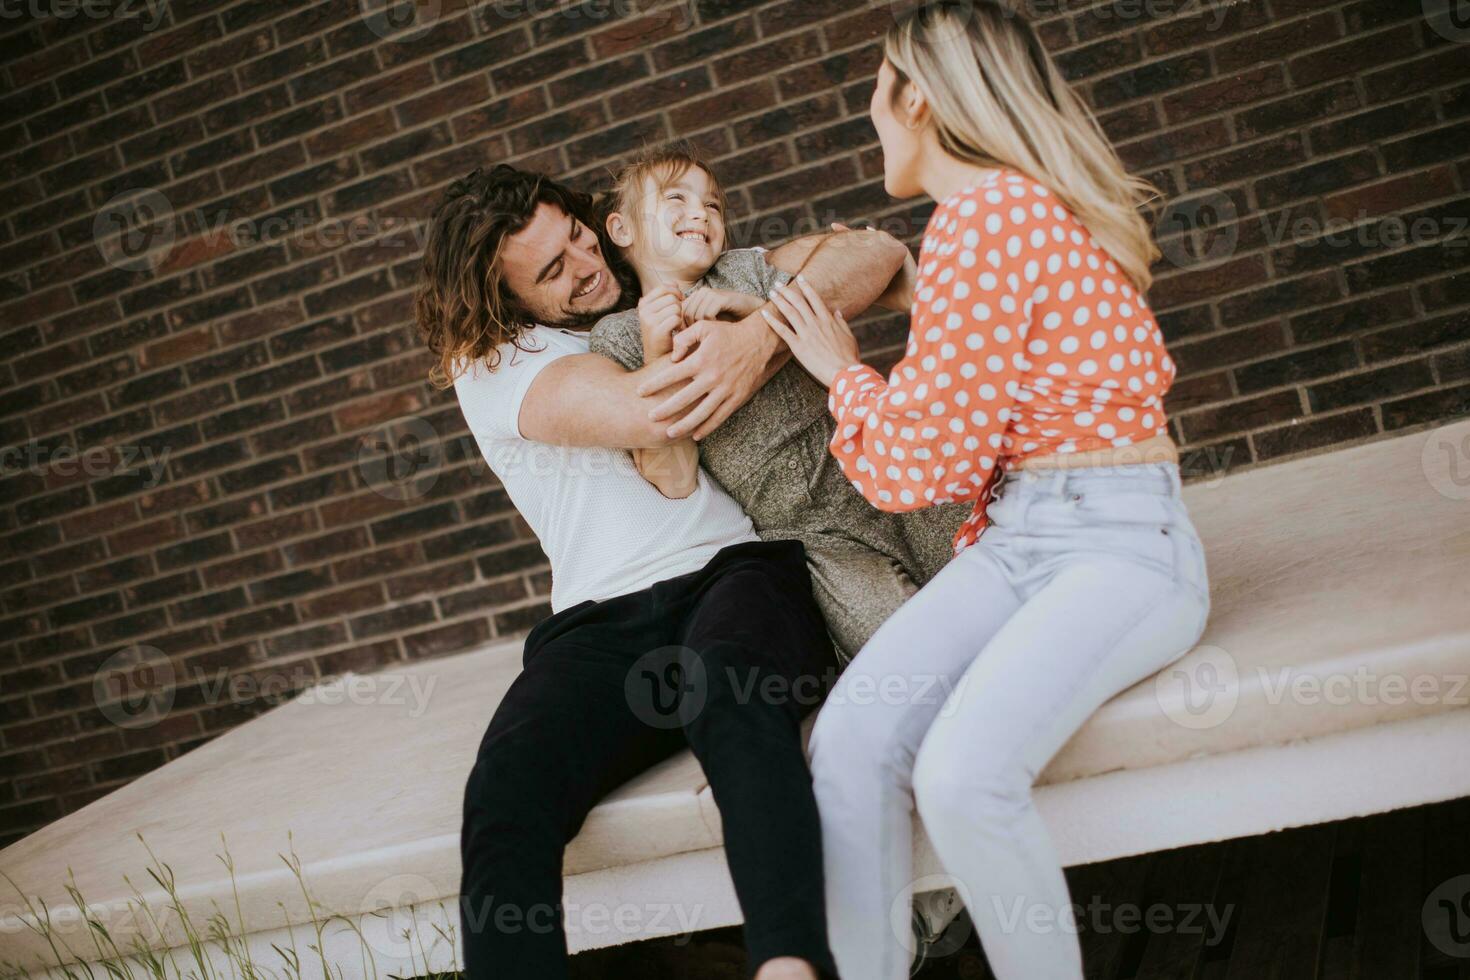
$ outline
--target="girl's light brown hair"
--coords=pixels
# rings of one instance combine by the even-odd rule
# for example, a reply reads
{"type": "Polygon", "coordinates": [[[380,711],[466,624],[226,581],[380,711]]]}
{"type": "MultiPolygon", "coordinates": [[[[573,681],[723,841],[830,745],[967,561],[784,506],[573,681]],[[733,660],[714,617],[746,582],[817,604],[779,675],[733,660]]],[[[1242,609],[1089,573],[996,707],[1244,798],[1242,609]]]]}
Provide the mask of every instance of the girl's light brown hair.
{"type": "Polygon", "coordinates": [[[897,76],[890,98],[897,107],[904,85],[911,80],[925,96],[941,148],[956,158],[982,166],[1012,168],[1043,184],[1067,205],[1141,292],[1151,284],[1150,266],[1160,254],[1140,208],[1160,196],[1152,184],[1128,173],[1089,109],[1068,85],[1030,24],[1017,12],[997,0],[932,0],[897,20],[885,37],[884,55],[897,76]]]}
{"type": "Polygon", "coordinates": [[[722,215],[727,214],[728,204],[724,189],[710,167],[690,144],[684,140],[647,146],[619,170],[607,195],[606,205],[607,213],[618,212],[626,216],[634,214],[643,205],[650,183],[654,194],[660,192],[683,177],[688,171],[696,167],[704,171],[715,191],[722,215]]]}

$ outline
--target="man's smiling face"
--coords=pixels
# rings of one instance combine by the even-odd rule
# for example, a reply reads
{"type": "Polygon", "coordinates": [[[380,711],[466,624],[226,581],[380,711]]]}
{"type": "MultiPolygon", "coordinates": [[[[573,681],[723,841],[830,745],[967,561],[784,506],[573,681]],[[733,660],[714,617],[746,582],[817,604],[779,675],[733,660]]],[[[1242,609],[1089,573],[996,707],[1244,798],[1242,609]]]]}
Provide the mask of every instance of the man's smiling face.
{"type": "Polygon", "coordinates": [[[542,202],[525,228],[506,239],[501,257],[505,283],[534,321],[549,326],[588,327],[617,307],[622,290],[609,267],[596,234],[588,227],[553,204],[542,202]]]}

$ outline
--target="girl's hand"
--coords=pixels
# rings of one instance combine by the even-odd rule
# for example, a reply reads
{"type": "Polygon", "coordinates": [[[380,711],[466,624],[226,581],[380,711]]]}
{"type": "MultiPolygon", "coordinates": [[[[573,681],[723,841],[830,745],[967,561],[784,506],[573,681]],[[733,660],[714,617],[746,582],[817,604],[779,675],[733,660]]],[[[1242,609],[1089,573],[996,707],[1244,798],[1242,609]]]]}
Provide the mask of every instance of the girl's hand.
{"type": "Polygon", "coordinates": [[[818,293],[799,275],[795,282],[774,290],[771,298],[782,316],[776,317],[764,308],[761,312],[774,332],[788,345],[793,354],[815,379],[829,388],[837,374],[859,362],[859,345],[840,310],[831,313],[818,293]]]}
{"type": "Polygon", "coordinates": [[[673,347],[673,337],[685,324],[682,293],[671,287],[663,286],[653,290],[641,298],[637,306],[645,360],[650,361],[669,353],[673,347]]]}
{"type": "Polygon", "coordinates": [[[758,298],[736,292],[705,287],[697,290],[683,299],[684,314],[689,322],[718,319],[721,313],[730,313],[742,318],[753,313],[765,303],[758,298]]]}

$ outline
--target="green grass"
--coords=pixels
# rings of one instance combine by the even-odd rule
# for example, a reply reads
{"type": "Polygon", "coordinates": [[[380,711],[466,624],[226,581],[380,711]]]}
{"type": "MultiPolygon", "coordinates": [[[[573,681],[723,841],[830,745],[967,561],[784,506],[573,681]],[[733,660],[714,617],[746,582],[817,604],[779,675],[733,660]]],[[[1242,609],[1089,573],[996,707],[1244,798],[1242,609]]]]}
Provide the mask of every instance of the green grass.
{"type": "MultiPolygon", "coordinates": [[[[43,965],[72,980],[340,980],[345,974],[341,965],[327,962],[322,952],[327,929],[339,922],[358,936],[362,954],[354,972],[366,977],[397,980],[397,975],[380,973],[368,943],[353,919],[327,911],[313,898],[288,831],[288,853],[278,855],[294,875],[310,913],[311,921],[298,927],[314,936],[303,954],[294,941],[296,927],[287,930],[294,940],[288,948],[272,944],[275,955],[270,962],[258,962],[247,948],[233,861],[221,833],[222,854],[215,855],[229,871],[235,908],[233,923],[216,902],[214,913],[202,922],[195,922],[178,898],[177,884],[171,867],[158,859],[141,835],[137,835],[153,862],[145,871],[167,896],[163,910],[152,910],[130,878],[123,878],[136,897],[128,901],[127,912],[137,927],[126,950],[121,948],[104,923],[86,906],[69,866],[66,893],[87,924],[85,941],[73,936],[84,948],[75,950],[56,929],[44,899],[27,897],[6,873],[0,874],[19,896],[30,917],[24,925],[45,939],[53,960],[43,965]],[[186,943],[170,951],[152,950],[142,939],[145,923],[156,937],[163,935],[159,914],[172,913],[184,933],[186,943]],[[212,948],[222,951],[230,970],[222,972],[207,953],[212,948]]],[[[406,976],[428,980],[453,980],[461,974],[429,972],[424,942],[416,930],[404,929],[398,936],[409,944],[414,970],[406,976]]],[[[0,957],[0,980],[25,980],[34,968],[0,957]]],[[[453,947],[454,935],[436,925],[432,929],[453,947]]],[[[283,903],[279,902],[283,925],[291,926],[283,903]]],[[[392,914],[392,908],[369,912],[377,917],[392,914]]]]}

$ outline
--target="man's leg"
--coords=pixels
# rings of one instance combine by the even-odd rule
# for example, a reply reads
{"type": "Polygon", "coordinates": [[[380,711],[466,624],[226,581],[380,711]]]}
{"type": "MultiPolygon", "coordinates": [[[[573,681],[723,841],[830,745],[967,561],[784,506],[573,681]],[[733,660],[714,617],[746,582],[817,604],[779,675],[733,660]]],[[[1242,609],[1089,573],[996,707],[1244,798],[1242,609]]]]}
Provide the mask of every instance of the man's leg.
{"type": "Polygon", "coordinates": [[[828,976],[836,975],[826,936],[820,824],[799,730],[800,718],[820,700],[824,682],[836,673],[832,645],[812,594],[801,543],[778,541],[735,546],[720,553],[692,593],[669,600],[686,608],[682,641],[693,663],[685,669],[684,731],[707,776],[722,822],[727,859],[745,921],[744,932],[751,970],[776,957],[800,957],[828,976]]]}
{"type": "Polygon", "coordinates": [[[680,729],[650,727],[632,711],[624,694],[624,677],[639,651],[669,642],[649,615],[648,593],[642,594],[569,609],[543,624],[528,640],[525,669],[513,683],[488,726],[467,784],[463,817],[460,915],[467,980],[556,980],[567,976],[567,955],[561,908],[563,851],[593,806],[612,789],[684,745],[680,729]]]}

